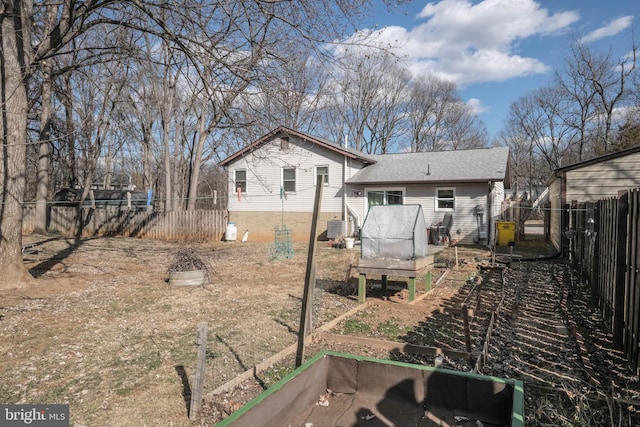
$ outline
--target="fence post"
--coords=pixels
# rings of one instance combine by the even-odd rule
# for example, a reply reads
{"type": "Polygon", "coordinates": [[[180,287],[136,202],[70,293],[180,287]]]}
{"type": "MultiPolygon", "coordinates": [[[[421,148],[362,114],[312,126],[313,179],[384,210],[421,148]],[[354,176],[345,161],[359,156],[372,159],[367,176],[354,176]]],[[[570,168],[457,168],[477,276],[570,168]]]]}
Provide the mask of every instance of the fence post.
{"type": "Polygon", "coordinates": [[[197,354],[196,371],[194,381],[194,386],[192,389],[191,399],[189,413],[189,418],[193,420],[196,418],[199,411],[202,399],[202,394],[206,356],[207,342],[207,323],[200,323],[198,325],[196,337],[196,344],[198,345],[197,354]]]}
{"type": "Polygon", "coordinates": [[[594,213],[593,217],[594,221],[594,235],[592,239],[591,246],[592,270],[591,268],[590,285],[591,292],[590,299],[590,307],[593,309],[597,308],[597,299],[599,283],[600,279],[601,263],[602,254],[600,249],[601,247],[601,241],[603,236],[602,217],[601,213],[603,208],[603,201],[601,200],[594,205],[594,213]]]}
{"type": "Polygon", "coordinates": [[[626,250],[627,246],[628,228],[629,196],[627,190],[618,194],[617,237],[616,262],[615,281],[613,309],[613,345],[615,349],[622,349],[623,345],[624,319],[625,293],[625,282],[627,253],[626,250]]]}

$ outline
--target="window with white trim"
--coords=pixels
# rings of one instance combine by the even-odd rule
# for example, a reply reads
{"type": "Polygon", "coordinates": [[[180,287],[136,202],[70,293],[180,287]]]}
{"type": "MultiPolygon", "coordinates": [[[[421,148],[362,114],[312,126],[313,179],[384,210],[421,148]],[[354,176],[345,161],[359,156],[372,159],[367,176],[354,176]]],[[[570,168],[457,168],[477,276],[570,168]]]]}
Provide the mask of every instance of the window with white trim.
{"type": "Polygon", "coordinates": [[[368,207],[379,205],[402,205],[404,200],[404,190],[400,188],[391,188],[387,189],[366,189],[367,201],[368,207]]]}
{"type": "Polygon", "coordinates": [[[282,186],[285,192],[296,192],[296,168],[282,168],[282,186]]]}
{"type": "Polygon", "coordinates": [[[315,172],[316,182],[315,180],[314,185],[316,184],[319,177],[319,176],[323,176],[324,177],[324,181],[323,182],[325,186],[328,186],[329,180],[329,166],[316,166],[315,169],[316,174],[315,172]]]}
{"type": "Polygon", "coordinates": [[[435,201],[435,211],[455,211],[455,188],[451,187],[449,188],[436,188],[435,201]]]}
{"type": "Polygon", "coordinates": [[[237,192],[239,187],[240,188],[242,193],[246,193],[247,187],[247,181],[246,170],[235,170],[235,174],[234,178],[235,182],[235,191],[237,192]]]}

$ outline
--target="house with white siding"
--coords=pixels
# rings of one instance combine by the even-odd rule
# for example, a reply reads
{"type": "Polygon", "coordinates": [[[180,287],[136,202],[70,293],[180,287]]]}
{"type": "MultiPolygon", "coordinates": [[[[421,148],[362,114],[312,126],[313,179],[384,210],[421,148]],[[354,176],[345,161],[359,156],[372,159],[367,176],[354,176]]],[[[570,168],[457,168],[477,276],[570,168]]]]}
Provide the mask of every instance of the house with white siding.
{"type": "Polygon", "coordinates": [[[342,235],[356,235],[365,220],[369,206],[383,204],[421,204],[426,225],[441,223],[448,212],[453,218],[451,239],[463,244],[486,243],[495,236],[495,222],[499,217],[505,190],[510,188],[509,149],[505,147],[435,152],[370,155],[343,145],[283,127],[279,127],[220,162],[220,166],[227,168],[229,180],[229,221],[234,223],[240,232],[249,230],[251,240],[273,241],[275,228],[291,230],[295,241],[308,241],[315,198],[317,177],[321,174],[325,177],[320,209],[320,225],[321,237],[332,238],[342,235]]]}
{"type": "Polygon", "coordinates": [[[573,202],[579,203],[599,200],[612,197],[617,197],[619,191],[631,189],[640,187],[640,145],[628,149],[616,152],[556,169],[552,178],[548,181],[550,214],[549,213],[550,229],[550,239],[557,250],[562,250],[564,236],[563,232],[569,228],[567,208],[573,202]]]}

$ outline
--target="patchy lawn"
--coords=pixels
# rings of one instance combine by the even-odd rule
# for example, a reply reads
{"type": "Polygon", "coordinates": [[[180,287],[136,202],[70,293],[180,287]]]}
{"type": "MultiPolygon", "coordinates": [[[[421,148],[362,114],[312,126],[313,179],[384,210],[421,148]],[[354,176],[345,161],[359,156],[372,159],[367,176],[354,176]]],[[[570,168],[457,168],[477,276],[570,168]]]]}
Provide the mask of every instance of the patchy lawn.
{"type": "MultiPolygon", "coordinates": [[[[307,254],[306,245],[295,245],[294,259],[271,260],[269,245],[258,243],[223,243],[188,245],[127,238],[103,238],[78,241],[50,236],[26,236],[25,242],[40,242],[40,253],[25,255],[26,265],[38,279],[38,285],[24,291],[9,291],[0,293],[0,401],[4,403],[70,403],[71,425],[148,426],[188,426],[186,383],[193,380],[196,357],[195,335],[198,322],[207,322],[209,343],[205,392],[218,386],[296,341],[307,254]],[[189,247],[212,265],[211,283],[201,287],[169,287],[167,269],[177,251],[189,247]]],[[[325,289],[314,301],[315,326],[339,315],[357,305],[355,278],[347,284],[351,263],[357,259],[357,250],[341,250],[320,246],[317,251],[318,283],[325,289]]]]}
{"type": "MultiPolygon", "coordinates": [[[[293,259],[271,259],[271,245],[263,243],[214,243],[190,245],[125,238],[102,238],[77,241],[54,236],[26,236],[25,243],[39,242],[39,253],[25,255],[26,264],[39,283],[28,290],[0,292],[0,401],[4,403],[69,403],[72,426],[182,426],[211,425],[293,369],[293,355],[259,374],[257,378],[205,403],[201,420],[188,421],[189,390],[196,364],[195,329],[200,322],[209,324],[204,395],[296,342],[307,259],[307,244],[296,244],[293,259]],[[169,287],[167,270],[177,254],[186,249],[194,252],[211,266],[210,281],[206,286],[169,287]]],[[[477,265],[491,257],[487,249],[459,247],[459,269],[451,270],[435,289],[409,309],[406,282],[390,276],[386,295],[381,292],[379,278],[368,279],[367,297],[378,302],[342,320],[331,331],[334,337],[343,335],[463,350],[460,318],[452,312],[477,284],[477,265]]],[[[317,279],[313,305],[313,327],[319,326],[357,307],[357,273],[358,245],[355,250],[334,249],[322,243],[317,248],[317,279]]],[[[545,269],[515,268],[507,306],[496,337],[496,348],[487,370],[494,375],[510,376],[514,369],[525,372],[527,357],[541,356],[516,347],[510,350],[518,318],[529,309],[540,307],[542,302],[527,299],[536,297],[549,276],[545,269]],[[504,363],[508,356],[519,363],[504,363]]],[[[582,317],[575,317],[591,347],[594,369],[599,356],[621,371],[601,373],[615,383],[629,421],[620,425],[634,425],[640,405],[637,378],[628,374],[614,353],[604,351],[609,344],[597,318],[576,302],[584,300],[577,292],[573,304],[582,317]]],[[[315,342],[306,351],[307,358],[324,349],[432,365],[433,360],[332,339],[315,342]]],[[[549,389],[542,387],[540,394],[530,393],[526,403],[529,417],[537,418],[536,412],[562,414],[549,389]]],[[[514,254],[527,257],[551,254],[548,245],[537,241],[519,242],[514,254]]],[[[455,248],[448,248],[436,255],[433,283],[455,262],[455,248]]],[[[488,280],[483,283],[482,309],[493,309],[500,295],[488,280]]],[[[488,320],[484,314],[471,319],[471,331],[483,331],[488,320]]],[[[566,414],[581,415],[584,408],[569,399],[566,414]]],[[[466,361],[446,361],[449,367],[468,370],[466,361]]],[[[540,416],[538,426],[558,425],[560,417],[547,421],[540,416]]],[[[473,336],[474,350],[481,346],[482,333],[473,336]]],[[[424,277],[417,282],[420,297],[424,294],[424,277]]],[[[533,321],[523,318],[521,325],[530,325],[533,321]]],[[[499,248],[505,257],[510,248],[499,248]]],[[[543,302],[557,302],[556,296],[543,302]]],[[[597,407],[592,400],[585,404],[597,407]]],[[[593,397],[585,392],[585,400],[593,397]]]]}

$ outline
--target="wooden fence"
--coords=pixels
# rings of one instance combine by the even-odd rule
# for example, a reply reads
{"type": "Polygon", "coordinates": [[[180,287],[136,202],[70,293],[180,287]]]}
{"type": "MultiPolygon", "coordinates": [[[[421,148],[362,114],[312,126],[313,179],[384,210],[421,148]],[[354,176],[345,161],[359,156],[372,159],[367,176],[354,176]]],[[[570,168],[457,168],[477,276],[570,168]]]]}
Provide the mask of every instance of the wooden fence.
{"type": "Polygon", "coordinates": [[[638,349],[640,342],[640,276],[637,271],[640,266],[640,253],[637,248],[640,243],[640,188],[621,192],[618,197],[605,199],[596,202],[574,203],[567,207],[569,230],[565,231],[569,247],[568,254],[570,262],[582,280],[589,283],[591,290],[592,307],[601,312],[613,335],[614,347],[624,352],[632,369],[637,373],[640,363],[638,349]]]}
{"type": "MultiPolygon", "coordinates": [[[[227,224],[227,210],[204,210],[161,212],[154,212],[120,209],[116,207],[107,207],[98,209],[82,208],[82,236],[119,236],[136,237],[148,239],[188,242],[209,241],[222,240],[227,224]]],[[[65,235],[76,235],[78,230],[77,211],[76,207],[66,207],[52,206],[48,212],[47,227],[48,231],[65,235]]],[[[34,230],[34,207],[25,207],[23,214],[23,232],[28,233],[34,230]]]]}

